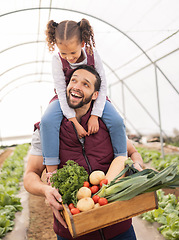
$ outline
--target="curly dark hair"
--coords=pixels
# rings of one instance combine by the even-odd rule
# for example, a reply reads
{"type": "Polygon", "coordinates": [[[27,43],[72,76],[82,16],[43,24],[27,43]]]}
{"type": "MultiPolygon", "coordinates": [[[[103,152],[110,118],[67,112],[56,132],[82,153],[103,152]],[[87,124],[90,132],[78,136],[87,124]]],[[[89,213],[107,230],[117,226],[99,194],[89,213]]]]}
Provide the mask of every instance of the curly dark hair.
{"type": "Polygon", "coordinates": [[[45,32],[46,34],[46,39],[48,47],[50,52],[53,52],[58,41],[68,40],[76,36],[80,43],[84,41],[85,44],[88,52],[91,54],[93,53],[92,47],[95,47],[94,34],[93,30],[88,20],[87,20],[83,18],[80,22],[77,23],[77,22],[69,20],[63,21],[59,23],[57,23],[52,20],[49,21],[45,32]]]}

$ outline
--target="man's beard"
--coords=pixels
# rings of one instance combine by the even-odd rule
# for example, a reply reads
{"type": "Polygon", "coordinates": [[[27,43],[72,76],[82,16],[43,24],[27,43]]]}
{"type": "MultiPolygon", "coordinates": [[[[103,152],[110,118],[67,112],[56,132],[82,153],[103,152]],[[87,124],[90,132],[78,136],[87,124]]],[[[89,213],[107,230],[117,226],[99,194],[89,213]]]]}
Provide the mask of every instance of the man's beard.
{"type": "Polygon", "coordinates": [[[80,102],[76,105],[70,102],[70,92],[68,97],[67,95],[67,102],[69,106],[70,107],[74,109],[80,108],[85,105],[92,101],[93,92],[88,98],[83,99],[85,98],[82,98],[80,102]]]}

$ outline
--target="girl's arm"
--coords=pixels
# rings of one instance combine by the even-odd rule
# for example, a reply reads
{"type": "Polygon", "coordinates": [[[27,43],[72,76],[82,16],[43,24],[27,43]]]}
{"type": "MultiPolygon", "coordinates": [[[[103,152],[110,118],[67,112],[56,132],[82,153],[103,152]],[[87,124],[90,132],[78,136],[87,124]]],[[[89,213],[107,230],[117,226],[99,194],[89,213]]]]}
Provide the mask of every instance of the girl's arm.
{"type": "Polygon", "coordinates": [[[64,75],[62,63],[58,55],[54,55],[52,59],[52,73],[54,81],[54,86],[56,90],[60,104],[63,114],[67,119],[75,117],[75,113],[74,109],[70,108],[68,105],[66,97],[66,88],[65,75],[64,75]]]}
{"type": "Polygon", "coordinates": [[[95,100],[91,114],[91,116],[88,122],[88,135],[91,134],[98,132],[99,128],[98,117],[100,117],[102,116],[106,100],[107,92],[107,84],[102,62],[100,57],[95,49],[94,50],[94,56],[95,68],[99,74],[101,78],[101,84],[99,94],[98,93],[98,98],[95,100]]]}
{"type": "Polygon", "coordinates": [[[100,57],[96,50],[94,48],[94,56],[95,64],[95,68],[99,74],[101,78],[101,83],[100,90],[98,96],[98,97],[95,101],[93,107],[91,115],[94,115],[100,117],[102,116],[106,100],[107,92],[107,83],[105,74],[101,58],[100,57]]]}
{"type": "Polygon", "coordinates": [[[80,138],[86,136],[87,134],[87,133],[84,128],[80,125],[76,119],[76,115],[74,109],[70,108],[67,102],[66,93],[66,86],[65,75],[64,75],[62,63],[59,56],[58,55],[54,55],[52,59],[52,72],[54,80],[54,84],[58,97],[63,114],[66,118],[74,123],[78,134],[80,138]]]}

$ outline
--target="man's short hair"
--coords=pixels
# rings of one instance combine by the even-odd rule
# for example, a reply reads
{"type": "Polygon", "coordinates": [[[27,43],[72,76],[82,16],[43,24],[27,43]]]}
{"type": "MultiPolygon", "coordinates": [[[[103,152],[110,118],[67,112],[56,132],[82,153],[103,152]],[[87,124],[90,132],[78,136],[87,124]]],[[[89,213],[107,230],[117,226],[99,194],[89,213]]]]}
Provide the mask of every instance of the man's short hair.
{"type": "Polygon", "coordinates": [[[95,84],[94,88],[95,86],[95,91],[99,91],[101,84],[101,78],[97,71],[91,66],[85,65],[81,65],[76,68],[74,70],[72,74],[76,71],[80,69],[81,69],[88,70],[86,71],[93,73],[91,74],[95,75],[96,79],[95,84]]]}

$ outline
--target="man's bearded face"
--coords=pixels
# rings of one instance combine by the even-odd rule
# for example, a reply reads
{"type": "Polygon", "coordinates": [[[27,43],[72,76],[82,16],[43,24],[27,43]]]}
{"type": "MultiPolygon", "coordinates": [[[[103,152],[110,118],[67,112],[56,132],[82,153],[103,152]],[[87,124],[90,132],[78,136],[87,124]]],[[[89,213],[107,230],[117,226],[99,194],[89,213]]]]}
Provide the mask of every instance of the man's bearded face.
{"type": "Polygon", "coordinates": [[[86,70],[82,69],[80,69],[75,71],[71,78],[68,86],[67,87],[67,101],[69,106],[74,109],[80,108],[85,105],[96,99],[96,94],[94,86],[96,79],[96,77],[91,73],[86,70]]]}

